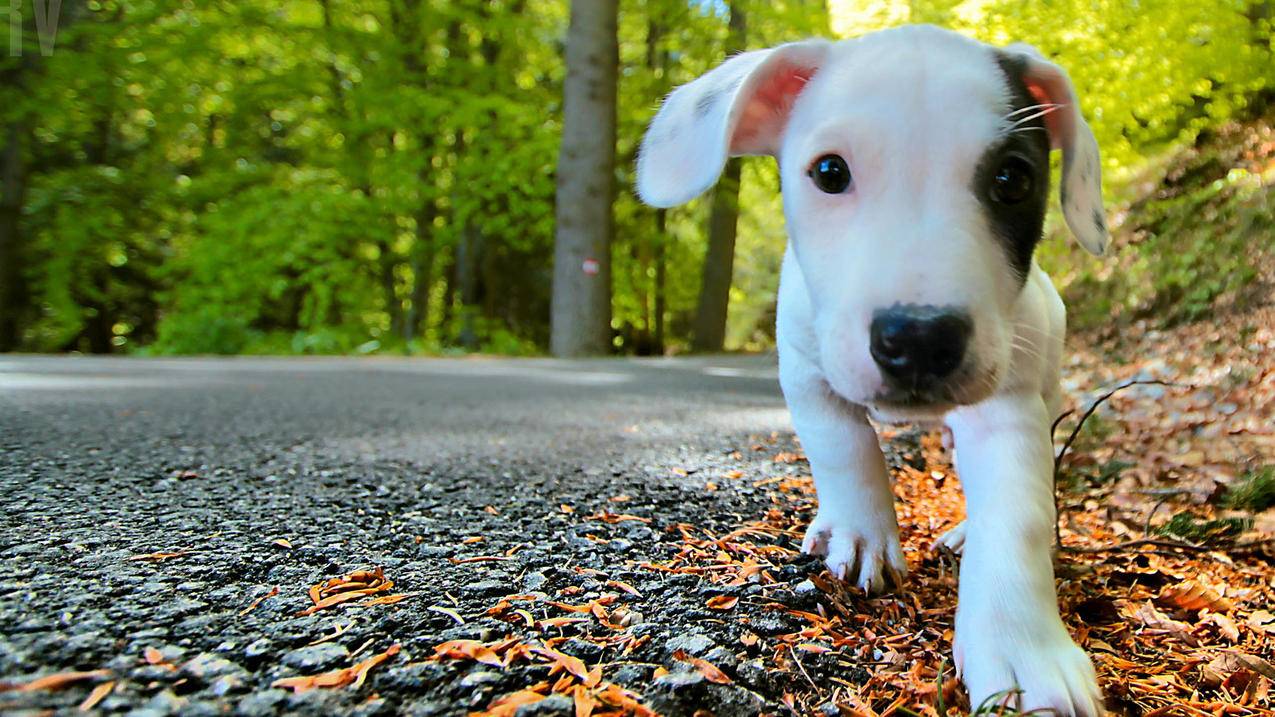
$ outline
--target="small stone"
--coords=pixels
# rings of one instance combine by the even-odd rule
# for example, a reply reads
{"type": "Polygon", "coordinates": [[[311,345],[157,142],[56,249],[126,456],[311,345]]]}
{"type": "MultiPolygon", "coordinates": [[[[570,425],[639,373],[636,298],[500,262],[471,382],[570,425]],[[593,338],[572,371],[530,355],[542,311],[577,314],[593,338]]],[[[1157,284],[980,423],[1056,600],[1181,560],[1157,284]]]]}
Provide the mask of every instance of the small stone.
{"type": "Polygon", "coordinates": [[[502,677],[501,673],[484,670],[478,670],[466,674],[459,682],[460,686],[466,688],[472,688],[491,683],[499,682],[502,677]]]}
{"type": "Polygon", "coordinates": [[[293,651],[285,655],[282,660],[283,664],[305,673],[316,672],[335,666],[346,659],[348,655],[348,650],[340,644],[330,642],[304,647],[293,651]]]}
{"type": "Polygon", "coordinates": [[[668,640],[665,646],[666,652],[671,653],[681,650],[693,656],[701,656],[716,646],[708,636],[698,633],[689,633],[676,636],[668,640]]]}
{"type": "Polygon", "coordinates": [[[218,677],[243,671],[240,666],[228,660],[209,653],[201,653],[182,665],[180,669],[183,675],[206,682],[218,677]]]}
{"type": "Polygon", "coordinates": [[[565,717],[574,714],[574,704],[572,699],[563,695],[554,693],[542,700],[519,707],[515,713],[515,717],[565,717]]]}
{"type": "Polygon", "coordinates": [[[471,583],[463,589],[466,594],[473,595],[479,597],[488,597],[509,594],[511,586],[508,582],[493,580],[484,580],[475,583],[471,583]]]}
{"type": "Polygon", "coordinates": [[[537,571],[528,574],[524,577],[522,585],[525,592],[531,592],[538,591],[549,580],[543,572],[537,571]]]}
{"type": "Polygon", "coordinates": [[[675,691],[688,688],[703,683],[706,678],[702,673],[696,670],[680,670],[662,675],[654,680],[655,685],[675,691]]]}

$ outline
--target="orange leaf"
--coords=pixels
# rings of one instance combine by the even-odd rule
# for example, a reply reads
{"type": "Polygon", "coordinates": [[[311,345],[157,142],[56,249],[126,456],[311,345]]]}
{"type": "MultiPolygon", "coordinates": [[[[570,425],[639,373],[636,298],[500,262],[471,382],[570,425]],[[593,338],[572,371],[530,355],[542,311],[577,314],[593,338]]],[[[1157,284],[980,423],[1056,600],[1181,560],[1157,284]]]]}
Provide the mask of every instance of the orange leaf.
{"type": "Polygon", "coordinates": [[[605,585],[617,588],[637,597],[642,598],[642,595],[636,588],[629,584],[618,580],[608,580],[605,585]]]}
{"type": "Polygon", "coordinates": [[[25,684],[12,688],[18,691],[27,692],[45,690],[58,690],[81,681],[98,679],[110,677],[112,673],[105,669],[90,671],[79,671],[59,673],[35,679],[25,684]]]}
{"type": "Polygon", "coordinates": [[[434,647],[436,658],[468,659],[487,664],[500,667],[504,666],[498,655],[489,647],[485,644],[475,640],[462,640],[449,641],[434,647]]]}
{"type": "Polygon", "coordinates": [[[574,690],[574,695],[575,717],[590,717],[599,702],[589,693],[589,688],[583,685],[577,685],[574,690]]]}
{"type": "Polygon", "coordinates": [[[112,692],[116,684],[114,680],[111,680],[98,685],[92,691],[78,707],[78,711],[85,712],[90,711],[96,707],[102,700],[112,692]]]}
{"type": "Polygon", "coordinates": [[[513,717],[520,706],[538,702],[545,699],[547,696],[531,690],[521,690],[498,698],[490,704],[486,711],[470,713],[469,717],[513,717]]]}
{"type": "Polygon", "coordinates": [[[401,594],[395,594],[378,597],[363,603],[359,603],[359,606],[369,606],[393,604],[413,596],[411,593],[405,593],[401,594]]]}
{"type": "Polygon", "coordinates": [[[674,659],[689,663],[695,666],[702,675],[710,682],[718,684],[732,684],[733,680],[713,664],[703,659],[691,656],[683,650],[678,650],[673,655],[674,659]]]}
{"type": "Polygon", "coordinates": [[[158,665],[166,662],[161,651],[153,647],[147,647],[144,651],[143,656],[146,662],[151,665],[158,665]]]}
{"type": "Polygon", "coordinates": [[[243,616],[256,609],[265,600],[279,594],[279,586],[274,586],[270,591],[257,598],[245,609],[239,612],[239,616],[243,616]]]}
{"type": "Polygon", "coordinates": [[[587,680],[589,676],[589,672],[584,662],[573,656],[565,654],[551,648],[535,648],[535,652],[549,658],[554,662],[555,666],[569,673],[582,680],[587,680]]]}
{"type": "Polygon", "coordinates": [[[1207,586],[1191,580],[1186,580],[1179,584],[1173,585],[1166,585],[1156,599],[1159,603],[1192,611],[1197,611],[1206,608],[1215,612],[1226,612],[1235,608],[1232,602],[1207,586]]]}
{"type": "Polygon", "coordinates": [[[292,544],[286,539],[275,539],[277,540],[272,541],[272,544],[287,549],[292,549],[292,544]]]}
{"type": "Polygon", "coordinates": [[[315,675],[279,679],[272,683],[272,687],[293,689],[296,694],[319,688],[341,688],[351,684],[356,691],[362,686],[370,670],[397,654],[401,645],[395,644],[383,653],[375,655],[353,666],[315,675]]]}
{"type": "Polygon", "coordinates": [[[708,600],[706,606],[710,609],[724,611],[732,610],[736,605],[738,601],[737,597],[725,595],[719,595],[708,600]]]}

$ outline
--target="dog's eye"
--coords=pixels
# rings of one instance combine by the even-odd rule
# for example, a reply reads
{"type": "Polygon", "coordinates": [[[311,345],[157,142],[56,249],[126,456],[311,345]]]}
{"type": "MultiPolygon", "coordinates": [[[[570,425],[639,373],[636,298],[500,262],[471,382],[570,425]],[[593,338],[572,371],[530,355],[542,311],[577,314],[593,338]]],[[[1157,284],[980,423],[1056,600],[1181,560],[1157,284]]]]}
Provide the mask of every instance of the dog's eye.
{"type": "Polygon", "coordinates": [[[809,175],[815,184],[821,191],[831,194],[838,194],[844,192],[849,186],[851,182],[851,175],[847,164],[843,158],[837,155],[830,154],[819,157],[812,165],[809,171],[809,175]]]}
{"type": "Polygon", "coordinates": [[[1020,203],[1029,197],[1035,184],[1031,165],[1023,158],[1016,156],[1010,156],[1005,158],[992,178],[991,195],[994,200],[1001,203],[1010,204],[1020,203]]]}

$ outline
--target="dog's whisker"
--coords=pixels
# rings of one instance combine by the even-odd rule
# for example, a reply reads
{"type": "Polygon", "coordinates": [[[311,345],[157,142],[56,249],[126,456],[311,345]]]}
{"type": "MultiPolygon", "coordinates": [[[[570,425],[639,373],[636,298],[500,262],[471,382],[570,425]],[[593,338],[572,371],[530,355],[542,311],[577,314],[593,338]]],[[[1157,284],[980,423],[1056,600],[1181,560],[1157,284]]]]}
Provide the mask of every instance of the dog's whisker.
{"type": "Polygon", "coordinates": [[[1016,120],[1012,126],[1008,129],[1012,130],[1032,120],[1049,114],[1063,107],[1065,105],[1053,105],[1038,112],[1016,120]]]}
{"type": "Polygon", "coordinates": [[[1002,119],[1009,119],[1020,114],[1048,107],[1059,107],[1064,106],[1057,103],[1042,103],[1028,106],[1014,110],[1004,115],[1002,119]]]}

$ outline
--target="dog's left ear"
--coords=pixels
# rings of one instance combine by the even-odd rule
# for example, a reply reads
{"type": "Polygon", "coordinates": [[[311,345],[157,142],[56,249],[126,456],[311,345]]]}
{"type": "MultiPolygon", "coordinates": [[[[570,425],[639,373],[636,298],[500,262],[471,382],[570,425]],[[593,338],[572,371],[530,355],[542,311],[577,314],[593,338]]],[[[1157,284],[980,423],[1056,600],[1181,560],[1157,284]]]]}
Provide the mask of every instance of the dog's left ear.
{"type": "Polygon", "coordinates": [[[1065,219],[1071,231],[1080,244],[1092,254],[1101,256],[1107,249],[1109,238],[1102,197],[1099,149],[1093,133],[1082,116],[1072,83],[1063,69],[1047,60],[1033,47],[1023,44],[1007,46],[1003,51],[1035,100],[1043,105],[1056,105],[1056,108],[1043,107],[1047,112],[1043,117],[1053,148],[1062,150],[1063,160],[1060,199],[1065,219]]]}
{"type": "Polygon", "coordinates": [[[641,145],[637,166],[637,193],[647,203],[661,208],[686,203],[715,184],[729,156],[777,154],[794,100],[823,63],[832,43],[821,40],[811,40],[735,55],[716,68],[671,93],[651,123],[641,145]]]}

